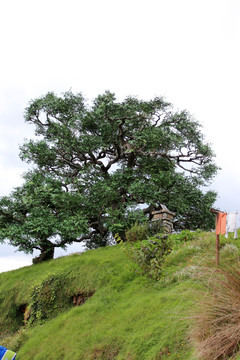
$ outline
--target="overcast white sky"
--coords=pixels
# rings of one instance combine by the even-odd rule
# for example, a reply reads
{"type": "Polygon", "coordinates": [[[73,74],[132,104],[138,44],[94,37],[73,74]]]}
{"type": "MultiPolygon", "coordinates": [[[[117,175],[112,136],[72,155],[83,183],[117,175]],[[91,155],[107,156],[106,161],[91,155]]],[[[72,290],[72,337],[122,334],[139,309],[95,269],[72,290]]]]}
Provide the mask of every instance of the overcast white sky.
{"type": "MultiPolygon", "coordinates": [[[[178,109],[187,109],[203,126],[203,132],[215,151],[217,164],[222,168],[211,187],[220,194],[215,207],[228,211],[240,210],[239,121],[240,53],[240,1],[234,0],[57,0],[7,0],[0,3],[0,34],[1,39],[0,76],[0,196],[9,194],[13,188],[21,184],[21,175],[29,166],[19,160],[19,145],[23,143],[24,138],[30,138],[34,132],[31,126],[24,123],[23,114],[25,108],[30,100],[52,91],[59,94],[70,89],[74,92],[81,92],[90,100],[107,89],[114,92],[121,98],[132,94],[144,99],[149,99],[155,96],[163,96],[178,109]]],[[[0,272],[30,264],[33,256],[26,256],[22,253],[16,253],[15,248],[0,244],[0,272]]],[[[68,249],[68,252],[80,251],[80,244],[68,249]]],[[[57,255],[65,254],[62,250],[57,255]]]]}

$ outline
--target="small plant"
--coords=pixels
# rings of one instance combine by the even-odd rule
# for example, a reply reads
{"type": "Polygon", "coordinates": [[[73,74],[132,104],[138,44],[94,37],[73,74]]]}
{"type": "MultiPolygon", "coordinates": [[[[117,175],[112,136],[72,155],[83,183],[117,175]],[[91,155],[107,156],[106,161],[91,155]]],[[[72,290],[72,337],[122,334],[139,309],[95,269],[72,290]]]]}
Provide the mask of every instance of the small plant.
{"type": "Polygon", "coordinates": [[[193,240],[194,238],[194,232],[193,232],[189,230],[184,230],[179,233],[173,234],[170,236],[172,241],[175,243],[181,243],[193,240]]]}
{"type": "Polygon", "coordinates": [[[163,232],[162,222],[158,221],[151,221],[141,224],[135,223],[135,225],[130,228],[130,229],[126,231],[126,240],[130,242],[135,242],[145,240],[150,236],[163,232]]]}
{"type": "Polygon", "coordinates": [[[149,233],[147,223],[143,224],[138,224],[136,223],[135,225],[130,228],[132,229],[127,230],[126,233],[126,240],[130,242],[134,242],[141,241],[147,238],[149,233]]]}
{"type": "Polygon", "coordinates": [[[140,268],[142,272],[148,276],[157,280],[163,275],[162,266],[163,262],[165,258],[172,250],[171,243],[168,236],[164,235],[160,236],[161,235],[156,235],[145,240],[132,243],[129,243],[127,247],[130,258],[137,263],[140,268]]]}

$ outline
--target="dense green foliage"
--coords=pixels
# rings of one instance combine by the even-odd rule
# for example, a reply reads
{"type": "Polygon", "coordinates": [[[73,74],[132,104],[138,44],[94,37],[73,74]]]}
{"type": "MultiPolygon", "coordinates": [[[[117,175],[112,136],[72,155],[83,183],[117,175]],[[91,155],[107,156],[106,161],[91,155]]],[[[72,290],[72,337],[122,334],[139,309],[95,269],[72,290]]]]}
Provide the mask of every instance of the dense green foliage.
{"type": "Polygon", "coordinates": [[[137,263],[143,273],[148,276],[157,280],[159,280],[163,275],[162,265],[166,256],[170,254],[172,250],[172,245],[170,240],[167,235],[159,235],[161,234],[150,237],[145,240],[132,242],[127,244],[126,248],[129,255],[131,259],[137,263]]]}
{"type": "MultiPolygon", "coordinates": [[[[164,277],[157,281],[141,274],[136,266],[127,255],[125,244],[103,248],[52,260],[39,264],[0,274],[0,343],[18,352],[18,360],[68,359],[79,360],[159,360],[171,359],[194,360],[199,359],[195,346],[195,338],[192,338],[192,330],[196,324],[195,316],[199,315],[201,299],[207,299],[207,289],[198,275],[215,256],[215,233],[196,232],[191,240],[176,240],[171,253],[166,257],[162,266],[165,273],[164,277]],[[39,314],[46,305],[46,313],[42,312],[45,318],[40,321],[41,325],[33,321],[30,327],[23,327],[23,315],[19,310],[24,306],[31,304],[39,305],[39,314]],[[72,302],[73,296],[81,293],[93,294],[82,306],[76,307],[72,302]],[[61,293],[58,291],[61,282],[61,293]],[[49,304],[53,305],[53,310],[49,304]]],[[[240,240],[234,240],[231,235],[228,240],[221,236],[220,264],[223,260],[238,265],[239,258],[240,240]]],[[[36,306],[33,315],[38,311],[36,306]]],[[[231,292],[227,298],[231,299],[231,292]]]]}
{"type": "Polygon", "coordinates": [[[193,240],[195,236],[195,233],[189,230],[184,230],[178,233],[172,234],[169,236],[171,240],[174,244],[179,243],[185,243],[185,242],[193,240]]]}
{"type": "Polygon", "coordinates": [[[20,187],[16,188],[11,194],[0,199],[0,241],[8,240],[10,244],[27,253],[31,253],[35,250],[40,250],[40,256],[34,259],[34,262],[41,261],[53,258],[54,248],[59,247],[64,248],[67,244],[71,244],[80,235],[88,231],[87,222],[84,218],[78,192],[67,192],[59,181],[47,176],[43,176],[36,171],[25,174],[25,183],[20,187]]]}
{"type": "Polygon", "coordinates": [[[86,228],[81,225],[81,231],[76,234],[76,241],[86,241],[89,248],[108,244],[114,234],[119,234],[123,240],[126,232],[136,221],[142,222],[151,217],[152,210],[160,209],[160,204],[166,204],[169,209],[177,214],[175,228],[207,229],[213,226],[214,217],[209,216],[209,210],[216,198],[216,193],[212,192],[202,193],[201,187],[210,181],[215,174],[217,169],[213,161],[214,155],[209,145],[205,142],[198,122],[191,118],[187,111],[174,112],[170,104],[160,97],[149,101],[141,101],[130,96],[121,102],[117,101],[114,94],[107,92],[97,97],[90,107],[81,94],[74,95],[71,91],[58,98],[53,92],[32,101],[24,114],[26,121],[35,126],[36,139],[27,141],[21,148],[21,159],[34,164],[38,171],[45,177],[46,175],[61,183],[67,193],[77,192],[83,221],[86,228]]]}
{"type": "Polygon", "coordinates": [[[31,295],[31,299],[28,308],[24,311],[29,312],[25,321],[27,326],[32,326],[37,324],[41,324],[48,319],[55,316],[60,312],[70,308],[71,304],[71,298],[67,297],[63,290],[67,285],[69,281],[68,277],[63,273],[56,274],[48,274],[41,282],[37,284],[32,288],[31,295]]]}
{"type": "Polygon", "coordinates": [[[159,233],[163,233],[164,231],[161,221],[154,221],[150,222],[145,222],[141,224],[135,223],[131,228],[127,230],[125,234],[126,238],[126,240],[130,243],[138,241],[146,240],[149,236],[152,236],[159,233]]]}

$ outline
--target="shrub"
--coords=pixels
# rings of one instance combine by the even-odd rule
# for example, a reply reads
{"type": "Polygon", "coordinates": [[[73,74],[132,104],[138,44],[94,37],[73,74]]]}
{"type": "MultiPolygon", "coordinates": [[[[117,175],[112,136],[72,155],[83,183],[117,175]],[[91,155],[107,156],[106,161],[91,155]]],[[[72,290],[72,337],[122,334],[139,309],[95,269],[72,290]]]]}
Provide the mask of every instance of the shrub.
{"type": "Polygon", "coordinates": [[[134,242],[141,241],[147,238],[148,236],[148,227],[147,223],[143,224],[138,224],[136,223],[135,225],[130,228],[132,229],[127,230],[126,233],[126,240],[130,242],[134,242]]]}
{"type": "Polygon", "coordinates": [[[152,237],[151,237],[146,240],[129,243],[127,246],[129,257],[135,262],[136,262],[139,267],[143,273],[150,277],[158,280],[163,274],[162,269],[162,265],[165,258],[172,250],[171,243],[167,235],[157,235],[152,237]]]}
{"type": "Polygon", "coordinates": [[[130,229],[126,231],[126,240],[130,242],[135,242],[144,240],[151,236],[155,235],[155,234],[163,232],[162,222],[158,221],[151,221],[141,224],[135,223],[135,225],[130,228],[130,229]]]}

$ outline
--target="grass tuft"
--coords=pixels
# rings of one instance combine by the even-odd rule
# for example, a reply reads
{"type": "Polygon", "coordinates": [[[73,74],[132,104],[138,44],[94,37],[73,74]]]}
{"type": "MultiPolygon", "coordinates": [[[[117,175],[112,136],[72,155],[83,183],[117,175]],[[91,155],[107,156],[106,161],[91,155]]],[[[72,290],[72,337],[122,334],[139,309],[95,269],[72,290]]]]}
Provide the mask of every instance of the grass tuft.
{"type": "Polygon", "coordinates": [[[199,311],[198,315],[194,317],[195,321],[195,325],[192,331],[191,335],[200,359],[209,360],[222,360],[235,358],[239,350],[240,342],[240,263],[236,262],[233,266],[223,262],[217,267],[210,265],[201,269],[200,276],[205,285],[206,290],[205,295],[199,303],[199,311]]]}

